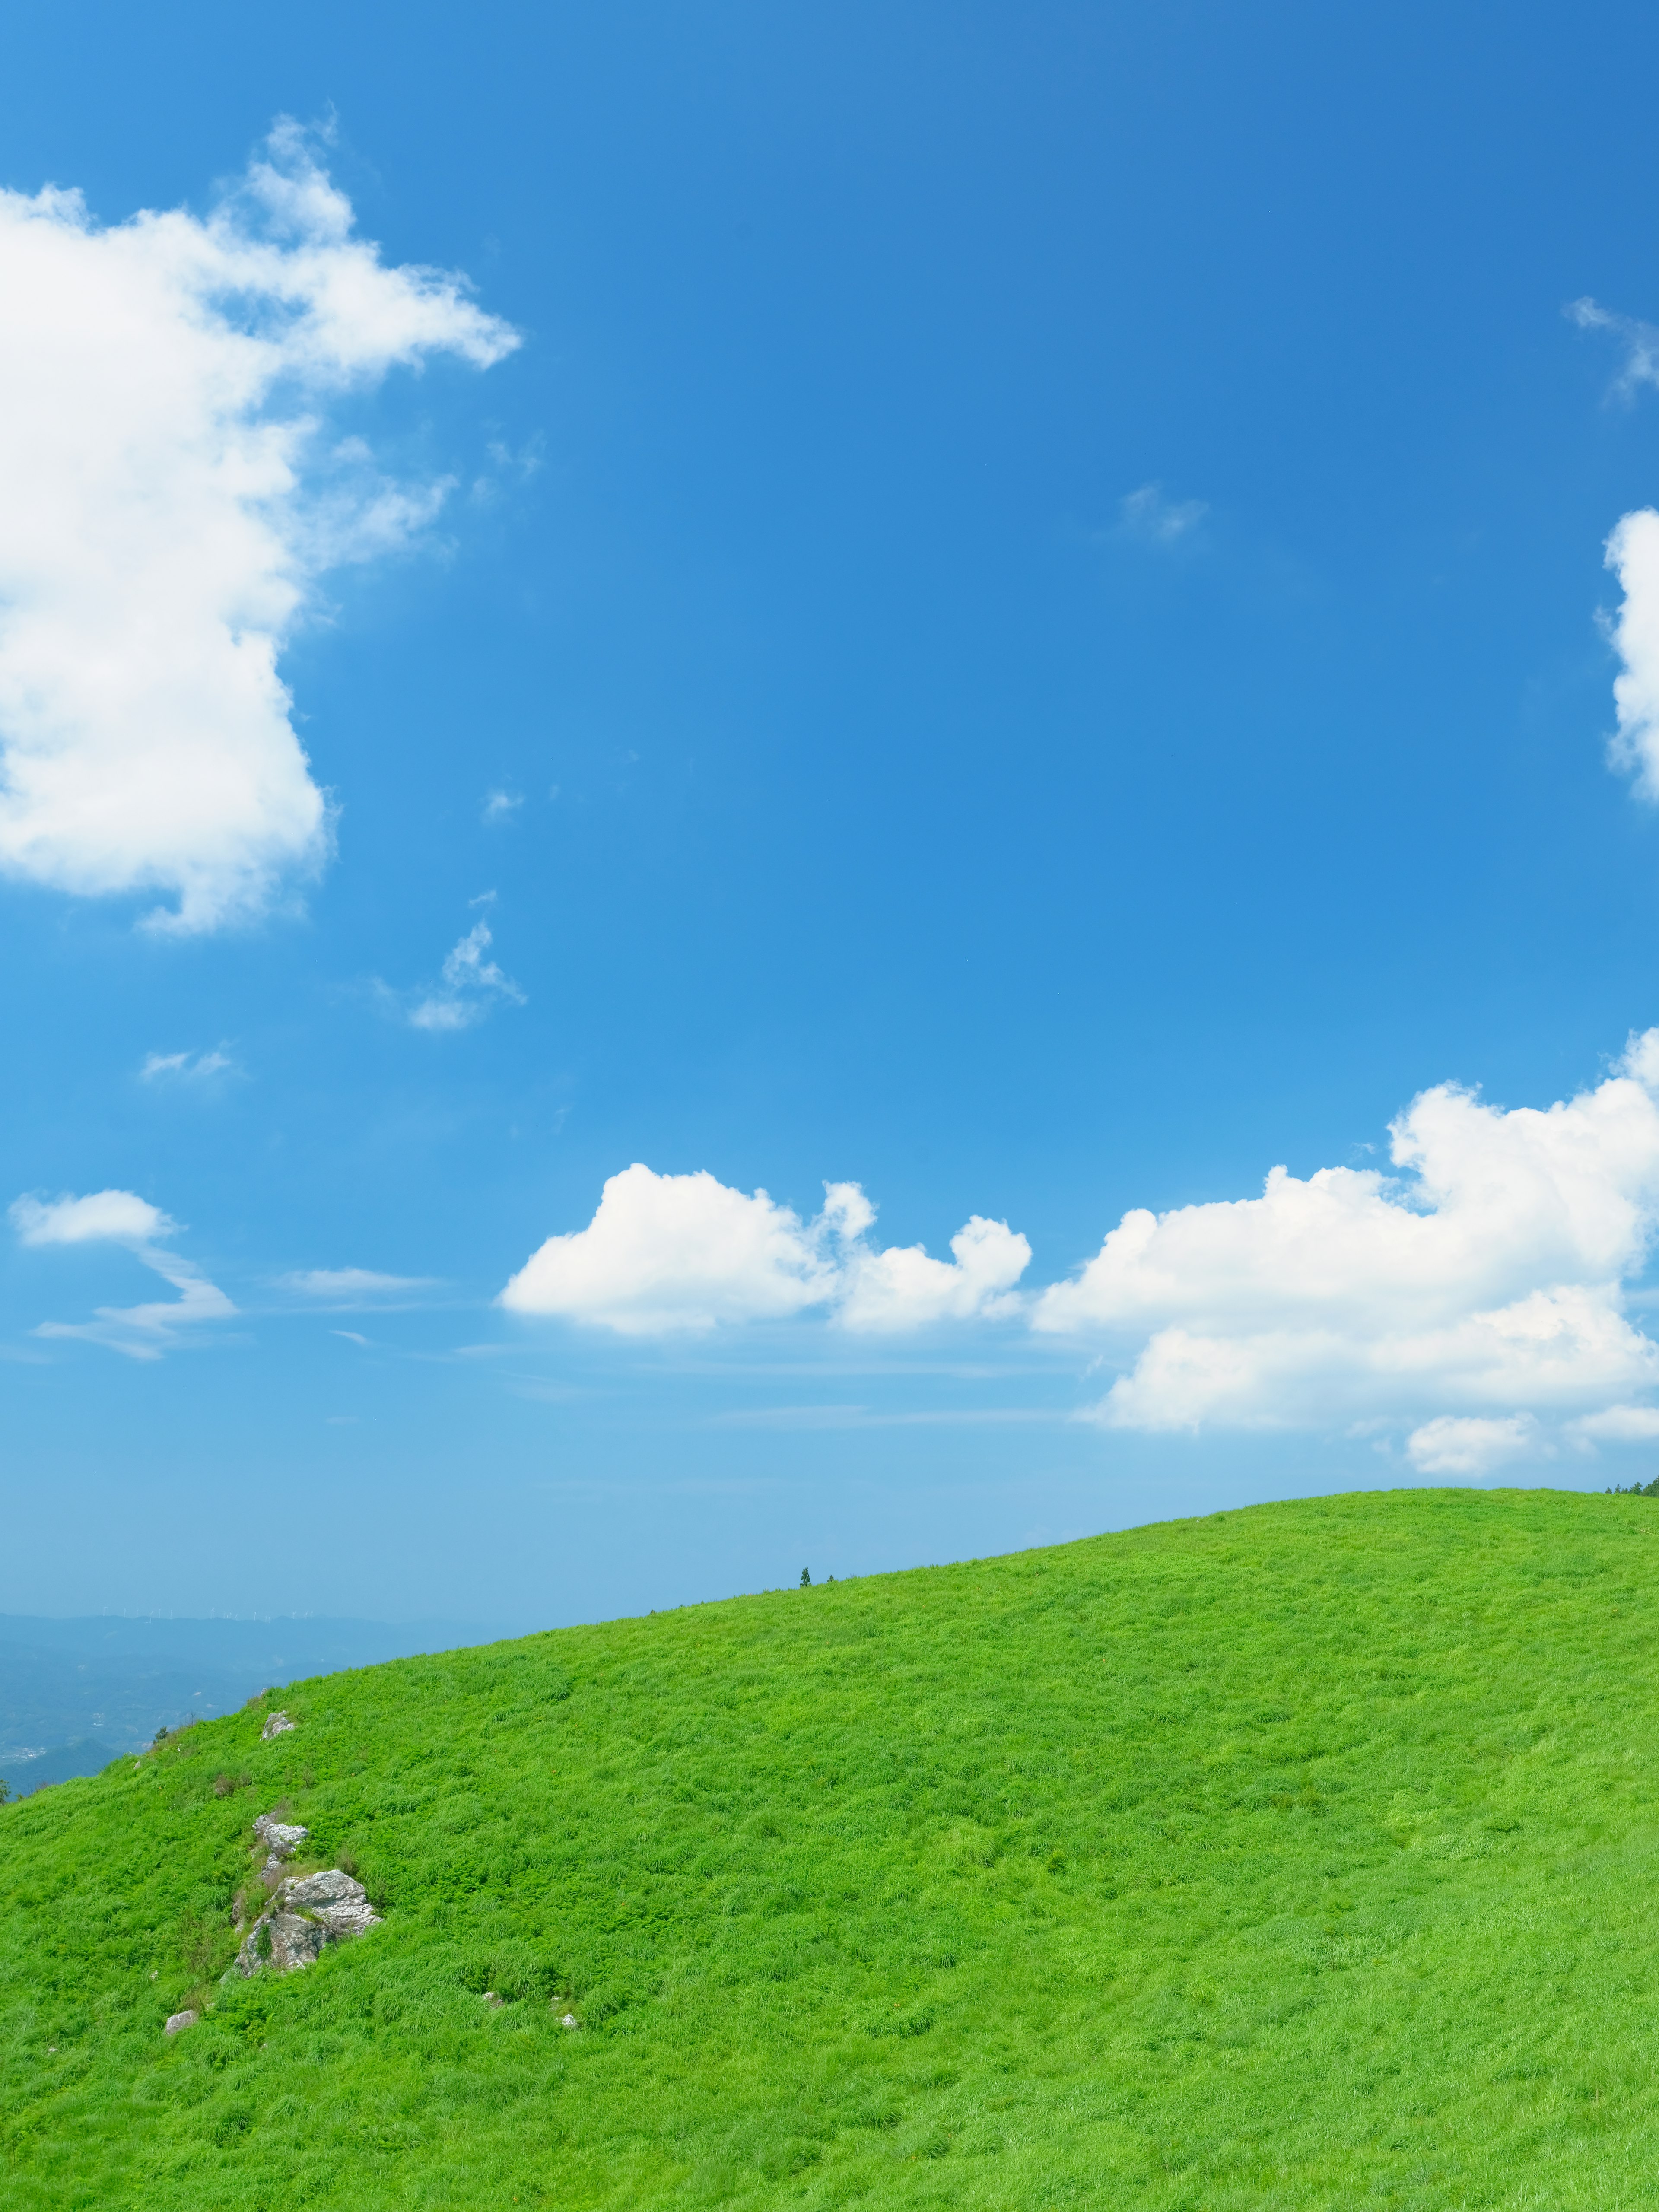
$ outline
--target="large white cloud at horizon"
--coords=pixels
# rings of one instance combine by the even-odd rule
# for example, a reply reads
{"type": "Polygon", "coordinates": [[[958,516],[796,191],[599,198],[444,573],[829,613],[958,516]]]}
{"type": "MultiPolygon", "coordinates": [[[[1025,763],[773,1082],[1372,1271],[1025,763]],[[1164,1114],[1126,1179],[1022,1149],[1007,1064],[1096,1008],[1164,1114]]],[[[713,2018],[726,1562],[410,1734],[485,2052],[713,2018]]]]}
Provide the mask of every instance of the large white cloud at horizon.
{"type": "Polygon", "coordinates": [[[662,1176],[638,1162],[606,1181],[595,1216],[586,1229],[549,1237],[501,1291],[500,1304],[520,1314],[556,1316],[636,1336],[709,1329],[718,1324],[777,1319],[826,1308],[849,1329],[882,1334],[998,1313],[1030,1258],[1028,1241],[1002,1224],[975,1216],[951,1241],[952,1261],[934,1260],[920,1247],[876,1249],[866,1241],[876,1212],[857,1183],[828,1184],[823,1212],[808,1222],[759,1189],[751,1195],[723,1184],[708,1172],[662,1176]]]}
{"type": "Polygon", "coordinates": [[[1323,1169],[1304,1180],[1274,1167],[1259,1198],[1127,1213],[1078,1275],[1036,1298],[1033,1326],[1115,1349],[1125,1369],[1096,1410],[1106,1425],[1135,1430],[1413,1425],[1411,1455],[1426,1471],[1474,1471],[1534,1448],[1530,1416],[1604,1414],[1576,1431],[1588,1443],[1638,1431],[1627,1406],[1622,1429],[1607,1409],[1659,1383],[1659,1348],[1626,1317],[1624,1287],[1645,1261],[1659,1220],[1659,1030],[1632,1040],[1619,1067],[1596,1087],[1546,1109],[1501,1109],[1450,1084],[1423,1092],[1390,1127],[1393,1177],[1377,1170],[1323,1169]]]}
{"type": "Polygon", "coordinates": [[[637,1164],[609,1180],[587,1227],[549,1238],[508,1284],[499,1303],[520,1314],[556,1316],[637,1337],[818,1313],[850,1329],[884,1334],[964,1320],[1016,1322],[1121,1371],[1091,1414],[1107,1427],[1146,1431],[1298,1429],[1400,1436],[1419,1474],[1470,1476],[1561,1449],[1577,1452],[1659,1437],[1659,1409],[1638,1401],[1659,1387],[1659,1348],[1629,1317],[1628,1289],[1659,1231],[1659,1029],[1632,1039],[1619,1065],[1595,1087],[1546,1109],[1502,1109],[1450,1083],[1421,1093],[1390,1126],[1391,1170],[1339,1167],[1300,1178],[1274,1167],[1260,1197],[1127,1213],[1077,1275],[1032,1294],[1018,1291],[1030,1246],[1006,1224],[975,1216],[952,1241],[952,1261],[872,1243],[873,1209],[857,1184],[833,1184],[815,1219],[701,1174],[665,1176],[637,1164]]]}
{"type": "Polygon", "coordinates": [[[278,656],[327,569],[402,546],[435,514],[448,485],[388,481],[362,443],[329,432],[329,403],[441,353],[486,368],[519,343],[513,331],[471,301],[461,276],[419,266],[387,267],[293,124],[281,122],[236,190],[204,218],[178,209],[102,228],[73,191],[0,191],[0,268],[9,342],[0,352],[0,869],[74,895],[153,893],[176,902],[149,917],[162,927],[199,932],[257,914],[327,854],[329,810],[295,732],[278,656]]]}

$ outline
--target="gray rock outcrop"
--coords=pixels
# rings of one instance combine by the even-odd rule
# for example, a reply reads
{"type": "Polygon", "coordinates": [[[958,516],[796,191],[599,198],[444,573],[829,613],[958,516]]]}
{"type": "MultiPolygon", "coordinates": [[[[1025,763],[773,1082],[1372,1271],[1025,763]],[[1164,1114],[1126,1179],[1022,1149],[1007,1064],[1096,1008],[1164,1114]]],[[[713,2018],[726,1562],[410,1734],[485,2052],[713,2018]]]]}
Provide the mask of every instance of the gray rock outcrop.
{"type": "Polygon", "coordinates": [[[281,1824],[271,1813],[258,1816],[252,1824],[254,1837],[267,1848],[266,1871],[278,1869],[310,1833],[303,1826],[281,1824]]]}
{"type": "Polygon", "coordinates": [[[187,2008],[168,2017],[164,2027],[164,2034],[171,2037],[198,2021],[198,2014],[196,2009],[187,2008]]]}
{"type": "Polygon", "coordinates": [[[285,1881],[276,1896],[279,1905],[313,1916],[326,1928],[331,1939],[355,1935],[378,1923],[380,1917],[374,1912],[362,1884],[337,1869],[285,1881]]]}
{"type": "Polygon", "coordinates": [[[246,1978],[269,1967],[281,1972],[295,1971],[313,1962],[329,1944],[361,1934],[380,1921],[361,1884],[337,1869],[283,1880],[275,1893],[270,1910],[258,1918],[241,1945],[229,1973],[246,1978]]]}
{"type": "Polygon", "coordinates": [[[270,1741],[283,1733],[295,1730],[298,1724],[284,1711],[278,1711],[269,1716],[261,1730],[262,1741],[270,1741]]]}

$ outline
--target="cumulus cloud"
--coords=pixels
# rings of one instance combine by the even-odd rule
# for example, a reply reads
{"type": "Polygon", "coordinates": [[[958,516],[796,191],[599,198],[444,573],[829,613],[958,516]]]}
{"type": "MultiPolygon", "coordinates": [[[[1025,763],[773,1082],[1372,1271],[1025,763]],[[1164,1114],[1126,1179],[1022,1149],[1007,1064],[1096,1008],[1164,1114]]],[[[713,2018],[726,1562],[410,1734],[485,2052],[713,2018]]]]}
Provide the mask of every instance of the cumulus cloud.
{"type": "Polygon", "coordinates": [[[99,1307],[92,1322],[82,1323],[42,1322],[31,1333],[42,1338],[77,1339],[103,1345],[137,1359],[155,1359],[176,1341],[181,1327],[234,1316],[233,1303],[189,1261],[166,1248],[165,1241],[179,1233],[179,1225],[137,1194],[113,1188],[93,1194],[46,1200],[32,1194],[19,1198],[9,1209],[10,1220],[21,1244],[34,1248],[108,1243],[121,1246],[172,1286],[179,1297],[126,1308],[99,1307]]]}
{"type": "Polygon", "coordinates": [[[129,1191],[107,1189],[82,1197],[64,1196],[53,1201],[27,1194],[15,1201],[9,1215],[21,1243],[32,1248],[110,1241],[141,1247],[174,1232],[177,1225],[156,1207],[129,1191]]]}
{"type": "Polygon", "coordinates": [[[458,275],[384,263],[295,124],[281,122],[240,185],[204,218],[177,209],[103,227],[74,191],[0,192],[0,271],[9,342],[0,355],[0,870],[72,894],[159,893],[158,926],[198,932],[255,914],[326,854],[329,811],[295,734],[278,659],[328,568],[403,545],[433,517],[449,486],[386,480],[362,441],[330,432],[330,404],[442,353],[484,368],[518,343],[514,332],[473,304],[458,275]]]}
{"type": "Polygon", "coordinates": [[[1659,513],[1646,507],[1623,516],[1607,542],[1606,562],[1620,579],[1623,602],[1608,626],[1610,638],[1623,665],[1613,686],[1618,726],[1609,745],[1609,758],[1614,768],[1632,775],[1639,797],[1659,804],[1659,513]]]}
{"type": "MultiPolygon", "coordinates": [[[[1617,726],[1608,748],[1610,763],[1632,776],[1638,797],[1659,804],[1659,514],[1649,507],[1623,515],[1606,542],[1605,563],[1618,577],[1623,595],[1620,608],[1605,627],[1623,665],[1613,684],[1617,726]]],[[[1645,386],[1659,386],[1659,327],[1601,308],[1594,300],[1585,297],[1570,304],[1565,313],[1581,328],[1606,333],[1619,340],[1625,357],[1613,391],[1629,399],[1645,386]]]]}
{"type": "Polygon", "coordinates": [[[876,1333],[908,1328],[931,1322],[1006,1315],[1016,1310],[1009,1295],[1031,1259],[1028,1240],[1002,1222],[975,1216],[951,1239],[951,1263],[930,1257],[921,1246],[874,1250],[857,1242],[846,1253],[838,1317],[849,1328],[876,1333]]]}
{"type": "Polygon", "coordinates": [[[1120,527],[1125,534],[1162,547],[1170,547],[1188,538],[1199,527],[1208,510],[1206,502],[1195,500],[1178,501],[1167,498],[1160,484],[1153,481],[1125,495],[1120,501],[1120,527]]]}
{"type": "Polygon", "coordinates": [[[438,984],[415,995],[406,1014],[411,1026],[432,1031],[452,1031],[469,1027],[483,1019],[496,1003],[524,1005],[526,995],[497,963],[485,957],[493,939],[488,923],[481,919],[446,957],[438,984]]]}
{"type": "Polygon", "coordinates": [[[1619,1403],[1567,1423],[1565,1431],[1571,1438],[1592,1443],[1650,1443],[1659,1439],[1659,1407],[1619,1403]]]}
{"type": "Polygon", "coordinates": [[[500,826],[510,821],[525,804],[523,795],[501,788],[493,788],[487,793],[481,810],[481,819],[486,826],[500,826]]]}
{"type": "Polygon", "coordinates": [[[1407,1438],[1407,1449],[1419,1472],[1469,1476],[1485,1475],[1516,1459],[1528,1456],[1537,1447],[1538,1424],[1528,1415],[1498,1418],[1440,1416],[1419,1426],[1407,1438]]]}
{"type": "Polygon", "coordinates": [[[1659,1349],[1627,1319],[1624,1285],[1646,1259],[1659,1213],[1659,1030],[1633,1040],[1619,1067],[1595,1088],[1545,1110],[1498,1109],[1451,1084],[1423,1092],[1390,1127],[1394,1173],[1330,1167],[1302,1180],[1275,1166],[1259,1198],[1127,1213],[1077,1277],[1042,1292],[1033,1310],[1036,1328],[1099,1342],[1126,1368],[1095,1412],[1108,1425],[1146,1430],[1311,1425],[1378,1419],[1416,1422],[1410,1449],[1424,1467],[1526,1449],[1522,1429],[1503,1425],[1537,1413],[1588,1411],[1659,1385],[1659,1349]]]}
{"type": "Polygon", "coordinates": [[[848,1328],[884,1333],[998,1311],[1030,1258],[1030,1246],[1005,1224],[975,1217],[952,1241],[952,1262],[932,1260],[921,1247],[877,1251],[866,1242],[875,1210],[856,1183],[828,1184],[823,1212],[809,1222],[758,1189],[751,1195],[723,1184],[710,1174],[660,1175],[637,1163],[606,1182],[594,1218],[586,1229],[550,1237],[508,1283],[499,1302],[520,1313],[561,1316],[633,1335],[706,1330],[719,1324],[775,1319],[827,1308],[848,1328]]]}

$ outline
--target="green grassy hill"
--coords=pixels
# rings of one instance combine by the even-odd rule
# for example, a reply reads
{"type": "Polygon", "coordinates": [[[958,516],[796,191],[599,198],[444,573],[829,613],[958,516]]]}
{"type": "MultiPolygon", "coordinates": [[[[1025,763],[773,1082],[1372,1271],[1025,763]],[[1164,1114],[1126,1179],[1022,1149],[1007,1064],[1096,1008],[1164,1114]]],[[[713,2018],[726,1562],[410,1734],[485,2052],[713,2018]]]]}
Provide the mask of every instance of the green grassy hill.
{"type": "Polygon", "coordinates": [[[299,1729],[263,1744],[258,1710],[200,1726],[149,1757],[0,1809],[0,2160],[7,2208],[259,2208],[869,2206],[1237,2208],[1651,2205],[1659,2177],[1659,1503],[1602,1495],[1414,1492],[1263,1507],[994,1560],[723,1603],[331,1676],[280,1693],[299,1729]],[[386,1922],[302,1973],[219,1987],[254,1815],[282,1802],[313,1832],[322,1864],[355,1864],[386,1922]],[[161,2030],[195,1989],[214,2009],[171,2042],[161,2030]]]}

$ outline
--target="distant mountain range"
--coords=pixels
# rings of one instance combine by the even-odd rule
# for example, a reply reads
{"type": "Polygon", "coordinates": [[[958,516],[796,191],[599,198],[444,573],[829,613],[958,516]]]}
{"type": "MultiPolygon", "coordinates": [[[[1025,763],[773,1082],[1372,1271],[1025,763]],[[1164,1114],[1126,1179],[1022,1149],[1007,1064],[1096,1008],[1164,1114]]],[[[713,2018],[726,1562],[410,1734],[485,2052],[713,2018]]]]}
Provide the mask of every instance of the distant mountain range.
{"type": "Polygon", "coordinates": [[[380,1663],[389,1659],[490,1641],[509,1632],[483,1624],[430,1620],[393,1624],[352,1619],[292,1618],[269,1620],[132,1618],[104,1615],[68,1619],[0,1614],[0,1775],[16,1796],[71,1775],[96,1771],[116,1755],[149,1744],[157,1729],[230,1711],[262,1689],[319,1674],[380,1663]]]}

